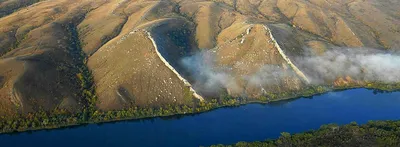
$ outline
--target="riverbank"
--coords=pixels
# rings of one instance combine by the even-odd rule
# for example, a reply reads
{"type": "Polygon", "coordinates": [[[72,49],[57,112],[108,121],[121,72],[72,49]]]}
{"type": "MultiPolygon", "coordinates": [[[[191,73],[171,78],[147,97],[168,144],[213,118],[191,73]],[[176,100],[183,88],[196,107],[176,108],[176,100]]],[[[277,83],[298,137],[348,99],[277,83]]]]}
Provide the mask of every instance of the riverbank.
{"type": "Polygon", "coordinates": [[[98,123],[113,122],[125,120],[130,120],[143,119],[157,117],[164,117],[180,115],[190,115],[202,113],[226,107],[233,107],[253,103],[268,103],[303,97],[309,97],[333,91],[340,91],[357,88],[362,88],[373,89],[377,92],[391,92],[400,89],[399,84],[395,85],[379,84],[369,84],[365,86],[328,87],[319,86],[317,87],[312,87],[305,89],[300,93],[290,93],[270,94],[268,98],[264,97],[257,99],[233,98],[229,97],[222,97],[219,99],[213,99],[206,102],[201,101],[197,101],[191,106],[175,106],[169,105],[162,108],[141,108],[135,107],[124,110],[103,112],[96,110],[92,111],[85,108],[82,113],[74,114],[68,114],[67,112],[60,110],[56,110],[52,112],[39,112],[34,114],[30,114],[24,117],[20,117],[11,119],[1,119],[0,129],[2,133],[22,132],[49,129],[61,128],[75,126],[98,123]]]}
{"type": "Polygon", "coordinates": [[[292,135],[286,132],[281,133],[281,135],[278,139],[274,140],[270,140],[253,142],[240,142],[233,145],[214,145],[210,147],[259,147],[263,146],[267,147],[286,146],[394,146],[400,146],[400,130],[397,128],[400,128],[400,120],[396,121],[371,121],[366,124],[359,125],[355,122],[346,125],[340,126],[333,124],[324,125],[320,127],[320,129],[313,131],[309,131],[292,135]]]}
{"type": "Polygon", "coordinates": [[[59,145],[60,147],[81,146],[94,146],[98,147],[117,146],[136,146],[157,147],[162,146],[166,147],[187,146],[209,146],[219,144],[231,145],[241,141],[252,142],[268,139],[276,139],[280,136],[281,132],[288,132],[291,134],[301,133],[306,131],[319,129],[321,125],[333,123],[340,125],[348,124],[354,121],[360,124],[365,124],[371,120],[375,121],[382,120],[400,120],[400,114],[391,112],[399,112],[400,92],[384,93],[374,94],[372,90],[364,89],[353,89],[344,91],[328,93],[310,98],[304,98],[276,102],[272,102],[268,104],[248,104],[238,107],[229,107],[217,109],[204,113],[178,115],[167,117],[156,117],[152,118],[120,121],[109,123],[100,123],[48,130],[0,135],[0,142],[7,146],[27,146],[32,145],[36,146],[51,147],[60,142],[65,142],[59,145]]]}

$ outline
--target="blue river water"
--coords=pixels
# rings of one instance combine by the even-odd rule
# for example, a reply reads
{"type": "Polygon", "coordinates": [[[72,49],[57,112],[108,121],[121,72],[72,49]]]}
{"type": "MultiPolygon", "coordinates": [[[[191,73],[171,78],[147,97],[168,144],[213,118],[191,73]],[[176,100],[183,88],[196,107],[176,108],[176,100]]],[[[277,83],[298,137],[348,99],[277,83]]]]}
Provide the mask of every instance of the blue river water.
{"type": "Polygon", "coordinates": [[[313,129],[318,129],[321,125],[330,123],[345,124],[355,121],[359,123],[365,123],[370,120],[400,120],[400,92],[374,94],[372,90],[362,89],[354,89],[340,92],[333,92],[309,98],[302,98],[288,101],[284,101],[267,104],[250,104],[238,107],[228,108],[223,108],[205,113],[177,118],[157,118],[144,120],[126,121],[111,123],[107,123],[99,125],[95,124],[70,128],[51,130],[37,131],[29,133],[8,134],[0,135],[0,142],[3,147],[27,147],[31,146],[50,147],[78,147],[82,146],[109,147],[147,147],[208,146],[214,144],[232,144],[241,141],[253,141],[264,140],[268,138],[277,138],[281,132],[297,133],[313,129]]]}

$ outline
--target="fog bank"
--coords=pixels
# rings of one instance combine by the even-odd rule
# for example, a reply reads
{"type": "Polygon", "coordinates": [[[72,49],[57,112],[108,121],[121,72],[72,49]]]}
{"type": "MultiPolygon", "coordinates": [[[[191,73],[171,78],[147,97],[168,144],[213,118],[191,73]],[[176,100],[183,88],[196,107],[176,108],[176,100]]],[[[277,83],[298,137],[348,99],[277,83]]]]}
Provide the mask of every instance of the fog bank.
{"type": "MultiPolygon", "coordinates": [[[[327,84],[333,84],[326,82],[331,82],[341,77],[349,76],[353,79],[374,82],[391,83],[400,82],[400,56],[398,53],[366,48],[335,48],[325,52],[321,55],[316,55],[306,48],[307,53],[303,56],[292,57],[295,65],[299,67],[311,81],[312,85],[327,84]]],[[[256,86],[261,88],[270,85],[275,85],[279,86],[284,78],[289,77],[298,77],[290,67],[286,68],[276,65],[264,65],[256,72],[252,74],[239,77],[233,72],[231,67],[217,65],[217,59],[214,52],[208,51],[204,51],[182,59],[181,63],[186,70],[190,72],[191,76],[194,80],[193,86],[197,90],[203,93],[216,93],[223,89],[227,89],[238,92],[242,90],[237,81],[240,80],[245,82],[249,86],[256,86]]]]}
{"type": "Polygon", "coordinates": [[[340,77],[349,76],[354,79],[366,81],[377,82],[389,83],[400,82],[400,57],[398,53],[392,52],[387,52],[380,50],[364,48],[336,48],[326,52],[322,55],[317,56],[309,54],[303,57],[295,57],[295,60],[298,67],[301,68],[312,81],[313,84],[322,84],[326,81],[334,80],[340,77]]]}

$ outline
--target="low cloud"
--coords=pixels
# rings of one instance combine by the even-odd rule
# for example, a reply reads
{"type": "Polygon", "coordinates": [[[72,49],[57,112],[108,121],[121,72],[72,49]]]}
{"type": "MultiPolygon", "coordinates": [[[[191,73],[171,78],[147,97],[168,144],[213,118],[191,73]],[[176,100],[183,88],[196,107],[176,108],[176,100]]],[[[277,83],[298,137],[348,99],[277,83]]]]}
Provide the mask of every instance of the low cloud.
{"type": "Polygon", "coordinates": [[[262,87],[273,84],[277,85],[286,76],[295,76],[293,72],[276,65],[265,65],[261,68],[255,73],[251,75],[238,76],[233,72],[231,67],[218,65],[215,56],[214,52],[208,51],[204,51],[196,54],[192,56],[181,59],[181,63],[186,70],[190,72],[191,78],[194,79],[193,87],[201,93],[211,94],[217,94],[222,90],[228,89],[231,93],[243,93],[243,89],[238,82],[239,81],[245,82],[247,86],[251,86],[262,87]]]}
{"type": "Polygon", "coordinates": [[[400,82],[400,57],[397,53],[391,52],[387,52],[379,50],[374,49],[360,48],[337,48],[326,52],[322,55],[318,56],[313,55],[309,55],[302,57],[295,57],[296,64],[301,70],[305,72],[307,76],[311,79],[313,84],[321,84],[328,80],[334,80],[340,77],[349,76],[359,80],[379,82],[388,83],[400,82]]]}
{"type": "Polygon", "coordinates": [[[196,90],[200,90],[200,92],[211,94],[217,93],[221,90],[226,89],[239,89],[235,79],[231,74],[230,68],[218,67],[216,65],[215,55],[211,52],[205,51],[204,52],[200,52],[194,55],[189,57],[183,58],[181,62],[185,69],[190,72],[191,76],[195,81],[193,85],[196,90]]]}
{"type": "MultiPolygon", "coordinates": [[[[335,80],[340,77],[348,76],[358,80],[371,81],[389,83],[400,82],[400,58],[399,54],[392,52],[386,52],[381,50],[361,48],[336,48],[317,56],[310,53],[304,56],[292,57],[294,64],[302,70],[311,81],[311,84],[326,84],[326,81],[330,81],[335,80]]],[[[249,86],[263,87],[271,85],[279,85],[285,77],[296,77],[296,75],[289,67],[288,69],[277,65],[263,65],[258,71],[253,74],[239,77],[233,72],[231,67],[217,65],[215,53],[210,51],[203,51],[192,56],[183,58],[180,62],[186,70],[190,72],[191,77],[194,81],[193,85],[195,89],[202,93],[214,94],[224,89],[228,89],[232,91],[240,91],[242,90],[237,81],[240,80],[245,82],[249,86]]]]}

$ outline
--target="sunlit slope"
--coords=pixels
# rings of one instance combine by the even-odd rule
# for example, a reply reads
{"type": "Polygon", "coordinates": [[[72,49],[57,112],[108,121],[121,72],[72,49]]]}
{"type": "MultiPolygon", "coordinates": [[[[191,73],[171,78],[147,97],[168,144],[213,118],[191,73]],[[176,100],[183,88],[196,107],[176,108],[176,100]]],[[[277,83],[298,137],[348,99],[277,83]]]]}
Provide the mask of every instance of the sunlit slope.
{"type": "Polygon", "coordinates": [[[237,35],[234,39],[229,40],[218,47],[217,51],[219,60],[221,65],[232,67],[232,71],[239,80],[238,85],[240,87],[240,92],[232,89],[231,91],[239,95],[243,91],[247,94],[254,96],[260,96],[267,92],[273,92],[295,90],[299,90],[302,84],[300,78],[293,73],[288,64],[275,45],[266,27],[261,24],[250,25],[246,24],[242,24],[245,29],[242,29],[242,33],[237,35]],[[276,74],[272,72],[266,73],[259,73],[263,70],[268,70],[274,68],[275,72],[281,72],[282,76],[263,77],[261,74],[276,74]],[[249,77],[250,79],[243,80],[242,77],[249,77]]]}
{"type": "Polygon", "coordinates": [[[362,1],[361,0],[351,1],[343,0],[327,1],[312,0],[314,1],[298,0],[294,1],[290,0],[278,0],[277,6],[282,13],[287,17],[294,26],[327,39],[338,45],[343,45],[351,47],[367,46],[372,47],[399,48],[399,25],[398,10],[393,10],[399,6],[399,2],[393,1],[378,1],[374,0],[362,1]],[[384,12],[385,9],[390,11],[384,12]]]}
{"type": "MultiPolygon", "coordinates": [[[[42,110],[65,109],[72,111],[78,111],[87,106],[96,98],[95,106],[102,110],[120,109],[137,106],[144,107],[158,107],[166,105],[190,105],[194,101],[218,97],[225,94],[253,99],[268,96],[272,93],[299,92],[310,86],[323,85],[345,85],[352,82],[361,85],[374,81],[373,76],[356,77],[360,74],[368,75],[367,68],[353,69],[362,71],[338,73],[327,78],[319,72],[315,81],[315,73],[321,70],[316,61],[304,61],[305,58],[325,57],[329,55],[336,55],[336,51],[345,48],[359,48],[367,52],[368,48],[394,52],[400,48],[400,2],[395,0],[380,1],[376,0],[197,0],[60,0],[28,1],[0,0],[0,115],[34,112],[42,110]]],[[[365,53],[351,51],[351,56],[365,53]]],[[[388,55],[378,59],[391,59],[388,55]]],[[[368,58],[356,56],[361,59],[368,58]]]]}
{"type": "Polygon", "coordinates": [[[2,55],[1,60],[2,66],[1,75],[2,79],[1,98],[1,102],[5,108],[0,110],[0,112],[8,112],[12,113],[21,112],[25,113],[31,112],[52,110],[56,108],[65,109],[72,111],[79,111],[86,103],[82,95],[82,82],[77,75],[88,71],[85,68],[84,54],[81,53],[76,26],[89,10],[95,7],[98,4],[88,1],[46,1],[34,6],[22,10],[0,19],[0,28],[2,28],[1,39],[1,47],[2,55]],[[75,5],[75,3],[81,3],[81,5],[75,5]],[[14,110],[10,112],[9,109],[14,110]]]}
{"type": "Polygon", "coordinates": [[[193,99],[188,86],[178,78],[176,74],[166,64],[161,58],[161,54],[165,60],[170,61],[169,65],[176,65],[179,63],[173,63],[174,59],[178,59],[191,49],[191,41],[184,35],[190,35],[190,32],[184,32],[185,21],[178,19],[165,19],[144,24],[136,30],[126,34],[119,40],[113,43],[110,43],[98,50],[94,55],[90,57],[89,64],[90,69],[92,69],[97,89],[97,94],[99,98],[98,105],[100,109],[117,109],[125,106],[159,106],[176,104],[180,105],[187,104],[191,104],[193,99]],[[177,38],[185,42],[178,42],[177,38]]]}

